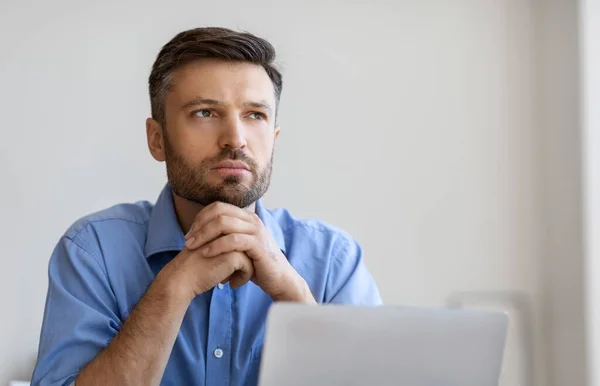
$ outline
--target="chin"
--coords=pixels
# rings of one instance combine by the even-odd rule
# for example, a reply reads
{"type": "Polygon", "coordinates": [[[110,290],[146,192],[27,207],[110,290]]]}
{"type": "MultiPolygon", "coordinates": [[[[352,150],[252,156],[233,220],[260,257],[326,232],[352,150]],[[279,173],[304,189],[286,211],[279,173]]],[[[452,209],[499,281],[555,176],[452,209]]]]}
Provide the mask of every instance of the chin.
{"type": "Polygon", "coordinates": [[[250,202],[246,194],[223,194],[219,197],[215,197],[215,201],[226,203],[241,208],[245,208],[251,205],[254,202],[250,202]]]}
{"type": "Polygon", "coordinates": [[[247,188],[246,184],[244,182],[251,184],[252,181],[245,181],[249,179],[242,176],[228,175],[221,178],[220,185],[225,187],[228,186],[237,186],[242,185],[246,187],[247,188]]]}

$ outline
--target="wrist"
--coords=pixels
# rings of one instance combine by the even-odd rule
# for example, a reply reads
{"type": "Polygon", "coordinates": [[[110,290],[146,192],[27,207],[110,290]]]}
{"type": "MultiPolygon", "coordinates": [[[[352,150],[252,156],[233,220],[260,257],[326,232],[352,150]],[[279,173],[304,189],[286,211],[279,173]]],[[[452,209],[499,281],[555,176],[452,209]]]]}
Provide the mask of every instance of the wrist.
{"type": "Polygon", "coordinates": [[[180,278],[177,272],[172,272],[166,267],[159,272],[153,281],[149,289],[149,293],[151,291],[155,294],[160,296],[173,303],[179,303],[187,308],[195,296],[194,292],[187,286],[184,278],[180,278]]]}
{"type": "Polygon", "coordinates": [[[285,281],[285,288],[277,294],[273,295],[272,297],[275,302],[279,301],[296,302],[308,304],[316,304],[316,301],[306,281],[295,271],[294,271],[285,281]]]}

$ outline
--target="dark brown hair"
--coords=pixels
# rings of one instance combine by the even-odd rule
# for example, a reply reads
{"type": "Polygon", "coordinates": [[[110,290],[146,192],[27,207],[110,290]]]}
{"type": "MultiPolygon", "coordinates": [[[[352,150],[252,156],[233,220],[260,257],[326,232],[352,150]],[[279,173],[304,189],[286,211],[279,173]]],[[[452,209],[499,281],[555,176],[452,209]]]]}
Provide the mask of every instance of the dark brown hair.
{"type": "Polygon", "coordinates": [[[172,85],[171,75],[180,67],[192,61],[204,58],[217,59],[228,61],[238,61],[254,63],[262,66],[274,85],[276,103],[279,103],[282,87],[282,77],[279,71],[275,68],[274,63],[276,54],[273,46],[266,40],[246,32],[237,32],[226,28],[206,27],[193,29],[179,33],[161,49],[153,66],[149,79],[149,88],[152,117],[164,126],[165,120],[165,97],[172,85]]]}

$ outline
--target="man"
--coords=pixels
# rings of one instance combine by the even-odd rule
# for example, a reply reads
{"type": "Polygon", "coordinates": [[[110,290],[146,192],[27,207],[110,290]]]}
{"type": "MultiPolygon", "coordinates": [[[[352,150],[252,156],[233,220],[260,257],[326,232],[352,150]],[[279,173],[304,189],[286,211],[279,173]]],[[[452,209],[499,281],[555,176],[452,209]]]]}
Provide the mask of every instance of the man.
{"type": "Polygon", "coordinates": [[[148,147],[155,160],[166,163],[168,182],[154,206],[148,203],[122,204],[86,217],[75,223],[60,240],[49,262],[49,285],[38,359],[33,376],[33,385],[198,385],[256,385],[267,311],[273,301],[375,305],[381,302],[376,285],[364,265],[359,245],[346,234],[320,222],[294,219],[286,210],[266,210],[260,201],[270,182],[274,144],[280,132],[276,119],[282,84],[281,74],[274,68],[275,51],[267,41],[252,35],[219,28],[199,28],[178,34],[159,53],[149,79],[152,117],[146,120],[148,147]]]}

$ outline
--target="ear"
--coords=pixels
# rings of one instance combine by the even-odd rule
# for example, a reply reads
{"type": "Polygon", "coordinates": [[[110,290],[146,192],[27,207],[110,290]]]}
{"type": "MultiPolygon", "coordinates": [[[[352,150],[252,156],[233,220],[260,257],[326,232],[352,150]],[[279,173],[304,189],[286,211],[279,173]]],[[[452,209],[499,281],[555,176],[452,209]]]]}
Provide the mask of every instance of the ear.
{"type": "Polygon", "coordinates": [[[276,141],[280,133],[280,127],[281,126],[277,125],[275,127],[274,137],[276,141]]]}
{"type": "Polygon", "coordinates": [[[165,153],[165,146],[163,133],[161,125],[155,120],[151,118],[147,118],[146,122],[146,126],[147,142],[149,150],[155,160],[162,162],[166,160],[165,153]]]}

